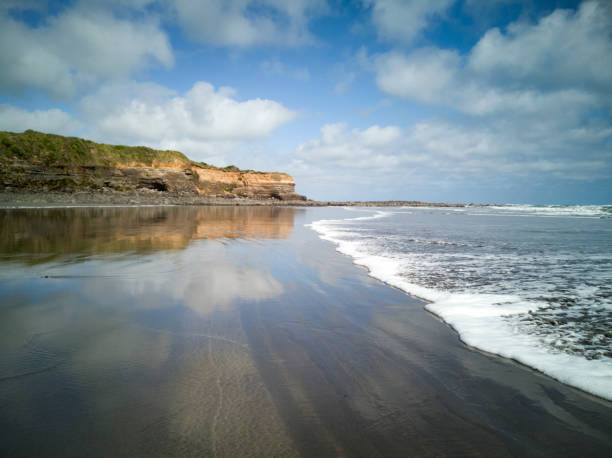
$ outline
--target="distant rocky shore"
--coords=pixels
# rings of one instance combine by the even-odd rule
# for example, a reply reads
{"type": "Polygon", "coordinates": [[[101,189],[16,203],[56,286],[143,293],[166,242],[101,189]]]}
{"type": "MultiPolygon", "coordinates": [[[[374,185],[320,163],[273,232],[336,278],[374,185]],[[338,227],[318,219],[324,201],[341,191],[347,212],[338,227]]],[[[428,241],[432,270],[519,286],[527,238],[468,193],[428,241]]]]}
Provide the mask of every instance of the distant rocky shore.
{"type": "Polygon", "coordinates": [[[6,190],[0,192],[0,207],[34,207],[57,206],[85,206],[142,205],[213,205],[236,206],[300,206],[309,207],[332,206],[385,207],[415,206],[432,207],[465,207],[465,203],[430,203],[414,201],[341,201],[287,200],[264,198],[197,196],[194,195],[151,190],[125,191],[84,191],[62,192],[55,191],[41,192],[33,192],[6,190]]]}

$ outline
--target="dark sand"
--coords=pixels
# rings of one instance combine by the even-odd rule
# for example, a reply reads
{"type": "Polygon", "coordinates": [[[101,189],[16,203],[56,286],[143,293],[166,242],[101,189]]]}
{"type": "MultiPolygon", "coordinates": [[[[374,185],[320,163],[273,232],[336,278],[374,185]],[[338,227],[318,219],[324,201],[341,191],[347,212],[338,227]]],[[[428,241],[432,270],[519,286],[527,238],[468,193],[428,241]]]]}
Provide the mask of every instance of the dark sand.
{"type": "MultiPolygon", "coordinates": [[[[0,190],[0,208],[13,208],[17,207],[28,208],[87,206],[133,206],[156,205],[207,206],[266,206],[315,207],[338,206],[379,207],[423,206],[444,207],[465,207],[465,203],[429,203],[414,201],[345,201],[281,200],[270,198],[253,198],[229,196],[199,196],[181,193],[161,192],[148,189],[127,191],[113,191],[106,188],[100,191],[57,191],[41,192],[0,190]]],[[[472,206],[486,206],[491,204],[468,204],[472,206]]]]}
{"type": "Polygon", "coordinates": [[[0,210],[0,456],[592,456],[612,456],[612,404],[575,390],[518,364],[468,349],[450,328],[423,309],[423,303],[373,279],[303,224],[339,214],[337,209],[157,207],[140,209],[0,210]]]}

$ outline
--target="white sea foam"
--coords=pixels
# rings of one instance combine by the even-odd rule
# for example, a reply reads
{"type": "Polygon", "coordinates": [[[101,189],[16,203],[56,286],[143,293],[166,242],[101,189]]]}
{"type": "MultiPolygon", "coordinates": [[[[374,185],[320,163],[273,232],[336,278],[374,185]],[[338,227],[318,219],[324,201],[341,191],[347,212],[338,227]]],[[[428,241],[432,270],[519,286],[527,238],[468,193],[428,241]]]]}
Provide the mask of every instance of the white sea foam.
{"type": "Polygon", "coordinates": [[[551,217],[565,216],[574,217],[593,217],[597,218],[608,217],[612,217],[612,205],[567,205],[569,206],[557,205],[540,206],[534,205],[507,205],[505,206],[495,206],[489,207],[503,213],[509,213],[517,215],[551,217]]]}
{"type": "Polygon", "coordinates": [[[540,205],[518,204],[507,204],[505,205],[495,205],[479,207],[478,206],[450,207],[425,207],[421,206],[417,207],[405,206],[398,208],[413,210],[415,209],[442,212],[447,214],[454,213],[468,213],[472,215],[499,215],[526,216],[551,217],[568,217],[591,218],[612,218],[612,204],[606,205],[540,205]]]}
{"type": "MultiPolygon", "coordinates": [[[[537,323],[525,322],[533,311],[546,310],[549,304],[533,298],[526,298],[510,292],[513,288],[520,293],[522,279],[512,279],[503,287],[498,288],[503,294],[492,294],[495,288],[481,288],[462,285],[463,289],[441,288],[418,281],[418,275],[408,275],[422,269],[427,272],[438,263],[436,256],[446,258],[459,257],[470,258],[469,253],[426,253],[421,256],[385,248],[384,244],[377,243],[376,234],[366,237],[359,225],[365,221],[389,217],[393,213],[376,210],[372,215],[355,218],[316,221],[310,225],[322,239],[335,243],[338,251],[353,258],[357,265],[365,266],[373,277],[429,302],[426,309],[439,316],[456,330],[465,343],[478,349],[512,359],[536,369],[562,382],[604,398],[612,400],[612,358],[586,359],[585,354],[573,354],[559,344],[559,340],[574,339],[578,341],[581,336],[579,330],[572,337],[573,328],[561,328],[559,332],[538,333],[530,331],[527,326],[537,327],[537,323]]],[[[477,269],[487,270],[491,263],[511,263],[497,255],[479,255],[477,269]]],[[[597,287],[582,286],[574,293],[585,296],[597,294],[597,287]]],[[[423,240],[415,237],[410,241],[416,243],[451,244],[443,240],[423,240]]],[[[541,280],[533,280],[532,289],[538,290],[552,287],[541,280]]],[[[585,216],[587,211],[574,209],[571,216],[585,216]]],[[[577,316],[581,310],[577,312],[571,310],[562,312],[572,319],[572,312],[577,316]]],[[[533,211],[511,207],[513,212],[533,211]]],[[[497,211],[504,212],[509,207],[502,207],[497,211]]],[[[558,210],[545,210],[549,215],[558,210]]],[[[592,340],[605,339],[596,335],[592,340]]],[[[517,256],[508,252],[507,257],[517,256]]]]}

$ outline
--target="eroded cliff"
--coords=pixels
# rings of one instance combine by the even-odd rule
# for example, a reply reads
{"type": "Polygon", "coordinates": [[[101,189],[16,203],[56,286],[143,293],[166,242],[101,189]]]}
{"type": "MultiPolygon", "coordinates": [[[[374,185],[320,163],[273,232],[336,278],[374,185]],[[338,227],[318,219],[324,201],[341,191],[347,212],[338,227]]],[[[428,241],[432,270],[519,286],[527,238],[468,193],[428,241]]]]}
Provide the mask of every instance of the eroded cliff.
{"type": "Polygon", "coordinates": [[[77,138],[46,134],[29,130],[23,133],[0,132],[0,189],[35,192],[56,191],[111,191],[120,192],[129,191],[156,192],[187,196],[246,197],[257,199],[303,200],[307,198],[295,193],[295,182],[290,175],[283,173],[272,173],[240,170],[233,166],[219,168],[192,161],[180,152],[172,151],[159,151],[144,147],[131,147],[101,144],[77,138]]]}

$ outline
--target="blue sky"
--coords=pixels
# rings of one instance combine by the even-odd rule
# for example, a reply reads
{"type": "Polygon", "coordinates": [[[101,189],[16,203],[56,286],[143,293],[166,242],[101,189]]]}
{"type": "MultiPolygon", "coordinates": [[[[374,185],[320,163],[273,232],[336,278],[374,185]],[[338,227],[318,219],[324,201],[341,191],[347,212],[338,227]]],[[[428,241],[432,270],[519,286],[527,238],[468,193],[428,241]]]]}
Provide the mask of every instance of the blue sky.
{"type": "Polygon", "coordinates": [[[180,150],[193,159],[222,166],[234,164],[242,168],[285,171],[295,176],[297,191],[318,200],[403,200],[532,203],[612,203],[612,5],[607,1],[410,0],[257,0],[196,1],[192,0],[98,0],[63,2],[36,0],[2,0],[0,11],[0,130],[17,131],[28,129],[89,138],[96,141],[180,150]]]}

